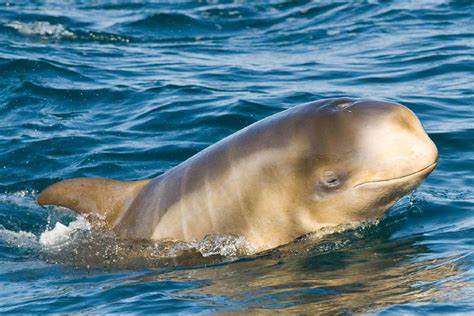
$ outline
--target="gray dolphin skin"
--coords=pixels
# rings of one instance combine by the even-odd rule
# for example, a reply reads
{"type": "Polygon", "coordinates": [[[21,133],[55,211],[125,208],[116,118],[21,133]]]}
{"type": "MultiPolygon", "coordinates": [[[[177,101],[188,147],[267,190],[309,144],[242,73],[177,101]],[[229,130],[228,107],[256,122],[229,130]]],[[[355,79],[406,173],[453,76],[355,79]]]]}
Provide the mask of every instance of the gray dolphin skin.
{"type": "Polygon", "coordinates": [[[327,227],[373,220],[379,218],[398,200],[418,187],[437,165],[438,154],[436,146],[427,135],[415,114],[403,105],[389,102],[340,98],[324,100],[291,108],[255,123],[227,137],[154,179],[128,182],[93,178],[80,178],[61,181],[46,188],[38,197],[38,204],[64,206],[82,214],[95,214],[102,218],[105,226],[125,238],[154,239],[171,239],[185,241],[199,240],[208,235],[241,235],[259,251],[270,249],[289,242],[302,235],[327,227]]]}

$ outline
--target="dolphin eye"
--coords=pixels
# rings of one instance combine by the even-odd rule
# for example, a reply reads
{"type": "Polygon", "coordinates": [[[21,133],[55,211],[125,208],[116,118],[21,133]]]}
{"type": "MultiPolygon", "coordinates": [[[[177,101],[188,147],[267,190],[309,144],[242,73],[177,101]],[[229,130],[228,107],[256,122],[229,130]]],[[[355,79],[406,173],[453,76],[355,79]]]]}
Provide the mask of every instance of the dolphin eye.
{"type": "Polygon", "coordinates": [[[339,186],[340,182],[340,181],[336,175],[332,172],[328,171],[329,172],[325,172],[322,179],[322,183],[326,186],[331,188],[339,186]]]}

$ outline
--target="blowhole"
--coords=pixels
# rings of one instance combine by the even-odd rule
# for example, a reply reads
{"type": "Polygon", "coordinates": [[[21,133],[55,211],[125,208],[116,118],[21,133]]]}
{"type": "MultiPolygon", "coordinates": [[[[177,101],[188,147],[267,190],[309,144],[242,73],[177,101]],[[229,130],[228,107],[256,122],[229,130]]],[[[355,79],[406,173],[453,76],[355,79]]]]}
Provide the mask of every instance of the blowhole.
{"type": "Polygon", "coordinates": [[[340,103],[335,106],[335,109],[338,110],[343,110],[353,105],[353,102],[343,102],[345,103],[340,103]]]}

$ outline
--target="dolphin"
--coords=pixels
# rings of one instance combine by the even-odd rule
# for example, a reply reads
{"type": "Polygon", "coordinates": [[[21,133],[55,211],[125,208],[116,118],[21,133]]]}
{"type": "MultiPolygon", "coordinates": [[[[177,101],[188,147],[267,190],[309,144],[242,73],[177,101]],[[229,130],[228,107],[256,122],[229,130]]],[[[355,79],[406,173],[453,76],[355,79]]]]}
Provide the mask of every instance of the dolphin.
{"type": "Polygon", "coordinates": [[[414,113],[405,106],[393,102],[339,98],[319,101],[294,107],[261,120],[225,138],[154,179],[128,182],[96,178],[79,178],[61,181],[46,188],[38,197],[39,205],[56,205],[66,207],[84,215],[94,214],[102,218],[103,225],[123,238],[160,240],[167,239],[186,241],[200,240],[209,235],[229,235],[242,236],[258,251],[270,249],[292,241],[302,235],[327,227],[370,221],[380,218],[399,199],[417,188],[436,167],[439,152],[414,113]]]}

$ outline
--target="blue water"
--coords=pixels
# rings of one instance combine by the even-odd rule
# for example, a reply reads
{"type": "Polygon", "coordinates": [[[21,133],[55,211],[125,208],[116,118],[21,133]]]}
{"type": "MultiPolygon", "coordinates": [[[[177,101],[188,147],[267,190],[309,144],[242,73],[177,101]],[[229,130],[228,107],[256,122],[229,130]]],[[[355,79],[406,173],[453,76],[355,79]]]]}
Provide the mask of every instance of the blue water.
{"type": "Polygon", "coordinates": [[[428,313],[474,313],[474,3],[470,1],[295,1],[201,2],[72,1],[0,1],[0,224],[0,313],[82,312],[110,313],[209,312],[218,310],[256,312],[423,314],[428,313]],[[40,190],[61,179],[84,176],[128,180],[155,177],[231,133],[272,114],[308,101],[343,96],[392,100],[409,106],[419,117],[440,151],[439,167],[416,192],[400,201],[381,222],[326,235],[309,237],[279,249],[261,254],[239,254],[238,240],[211,240],[193,245],[167,245],[119,240],[114,236],[91,231],[87,223],[65,208],[41,208],[34,202],[40,190]]]}

